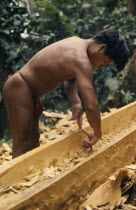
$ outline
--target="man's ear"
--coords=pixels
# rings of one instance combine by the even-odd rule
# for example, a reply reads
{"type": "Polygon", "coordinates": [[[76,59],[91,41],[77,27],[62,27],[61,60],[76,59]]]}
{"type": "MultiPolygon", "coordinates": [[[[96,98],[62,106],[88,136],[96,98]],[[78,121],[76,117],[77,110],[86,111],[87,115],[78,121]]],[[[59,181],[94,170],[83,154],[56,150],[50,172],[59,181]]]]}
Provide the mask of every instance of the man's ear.
{"type": "Polygon", "coordinates": [[[99,47],[99,52],[100,52],[104,53],[107,47],[107,45],[105,44],[101,44],[99,47]]]}

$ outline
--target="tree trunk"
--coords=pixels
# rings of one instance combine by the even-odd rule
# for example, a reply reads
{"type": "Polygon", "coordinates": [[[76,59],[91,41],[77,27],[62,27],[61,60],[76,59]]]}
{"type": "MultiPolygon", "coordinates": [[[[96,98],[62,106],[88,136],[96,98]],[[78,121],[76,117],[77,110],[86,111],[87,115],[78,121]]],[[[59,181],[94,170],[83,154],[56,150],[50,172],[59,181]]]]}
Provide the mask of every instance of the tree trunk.
{"type": "Polygon", "coordinates": [[[128,13],[133,16],[135,16],[136,14],[136,0],[128,0],[128,13]]]}
{"type": "Polygon", "coordinates": [[[34,0],[26,0],[27,6],[27,10],[30,15],[33,16],[35,15],[35,4],[34,0]]]}

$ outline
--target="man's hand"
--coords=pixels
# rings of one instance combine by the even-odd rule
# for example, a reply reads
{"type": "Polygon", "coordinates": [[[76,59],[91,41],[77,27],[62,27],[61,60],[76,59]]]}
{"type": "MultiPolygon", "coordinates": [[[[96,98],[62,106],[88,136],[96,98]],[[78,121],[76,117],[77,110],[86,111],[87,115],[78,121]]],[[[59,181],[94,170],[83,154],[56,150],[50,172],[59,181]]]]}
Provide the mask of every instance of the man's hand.
{"type": "Polygon", "coordinates": [[[81,104],[79,103],[74,105],[73,104],[72,111],[72,117],[68,120],[77,120],[78,127],[81,129],[82,127],[83,119],[82,114],[83,116],[83,109],[81,104]]]}
{"type": "Polygon", "coordinates": [[[93,132],[87,132],[84,128],[82,131],[88,136],[89,140],[84,139],[83,143],[83,147],[86,148],[90,148],[92,151],[92,145],[93,145],[101,138],[99,138],[96,136],[95,135],[93,132]]]}

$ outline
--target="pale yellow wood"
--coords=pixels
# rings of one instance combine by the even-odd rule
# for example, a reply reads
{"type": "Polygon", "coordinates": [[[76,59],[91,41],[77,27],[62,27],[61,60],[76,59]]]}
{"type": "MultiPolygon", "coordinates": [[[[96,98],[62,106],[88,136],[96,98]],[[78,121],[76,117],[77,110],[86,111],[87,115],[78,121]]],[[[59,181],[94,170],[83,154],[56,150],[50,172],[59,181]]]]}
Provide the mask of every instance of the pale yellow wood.
{"type": "MultiPolygon", "coordinates": [[[[64,172],[60,175],[48,181],[43,181],[35,185],[29,189],[15,196],[8,200],[1,202],[2,206],[0,209],[29,209],[28,206],[31,206],[31,209],[35,209],[35,205],[42,206],[46,209],[56,210],[59,205],[63,202],[67,200],[71,195],[79,192],[86,193],[89,189],[92,190],[99,186],[105,179],[106,181],[107,176],[113,172],[118,168],[130,163],[132,159],[135,155],[136,137],[136,128],[126,136],[118,140],[115,144],[111,144],[108,148],[101,150],[72,168],[72,169],[64,172]]],[[[21,156],[0,167],[0,189],[18,182],[25,176],[27,175],[30,167],[33,166],[36,170],[48,166],[53,159],[57,159],[61,162],[65,158],[73,155],[76,151],[81,151],[82,147],[82,142],[84,138],[84,134],[80,131],[77,130],[70,134],[66,135],[59,139],[40,147],[21,156]]],[[[102,129],[104,134],[112,132],[113,130],[122,126],[125,121],[130,121],[136,119],[136,101],[112,113],[107,116],[102,118],[102,129]]],[[[90,126],[85,129],[90,130],[90,126]]]]}
{"type": "MultiPolygon", "coordinates": [[[[31,166],[34,166],[34,169],[37,170],[48,166],[53,160],[53,159],[57,160],[61,162],[65,157],[71,156],[76,152],[81,151],[82,147],[82,142],[85,136],[82,132],[77,130],[72,133],[65,135],[58,139],[50,143],[48,143],[37,148],[11,161],[0,167],[0,189],[3,189],[2,188],[19,182],[22,178],[28,174],[28,171],[31,166]]],[[[130,120],[135,118],[136,116],[136,102],[134,102],[112,113],[107,116],[103,117],[102,122],[102,126],[103,134],[112,132],[115,129],[121,127],[123,122],[126,121],[130,121],[130,120]]],[[[87,130],[90,130],[90,127],[87,127],[87,130]]]]}
{"type": "Polygon", "coordinates": [[[76,166],[60,175],[58,177],[54,178],[49,181],[43,181],[34,185],[34,186],[27,190],[17,195],[13,196],[5,201],[1,203],[0,210],[6,209],[7,210],[16,210],[23,209],[27,210],[32,209],[30,210],[35,210],[38,205],[38,209],[51,210],[55,210],[59,209],[60,205],[68,199],[71,195],[78,194],[85,194],[94,190],[95,189],[106,180],[108,176],[114,172],[119,168],[130,163],[136,154],[135,148],[136,146],[136,130],[133,131],[123,138],[119,140],[114,144],[90,157],[85,159],[85,160],[76,166]],[[121,148],[125,148],[122,150],[121,148]]]}

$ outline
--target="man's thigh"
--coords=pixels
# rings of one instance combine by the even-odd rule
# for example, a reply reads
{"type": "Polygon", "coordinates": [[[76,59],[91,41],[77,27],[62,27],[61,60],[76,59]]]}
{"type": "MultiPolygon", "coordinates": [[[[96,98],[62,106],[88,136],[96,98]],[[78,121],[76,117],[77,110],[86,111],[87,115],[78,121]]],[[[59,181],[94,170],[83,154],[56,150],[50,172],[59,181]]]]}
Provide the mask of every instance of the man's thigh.
{"type": "Polygon", "coordinates": [[[11,130],[11,132],[13,139],[13,146],[15,151],[14,152],[18,149],[23,150],[19,153],[24,153],[26,149],[28,142],[28,140],[32,123],[33,119],[33,101],[31,89],[29,87],[19,74],[17,73],[7,80],[7,81],[4,86],[3,91],[4,100],[7,108],[9,121],[11,130]]]}

